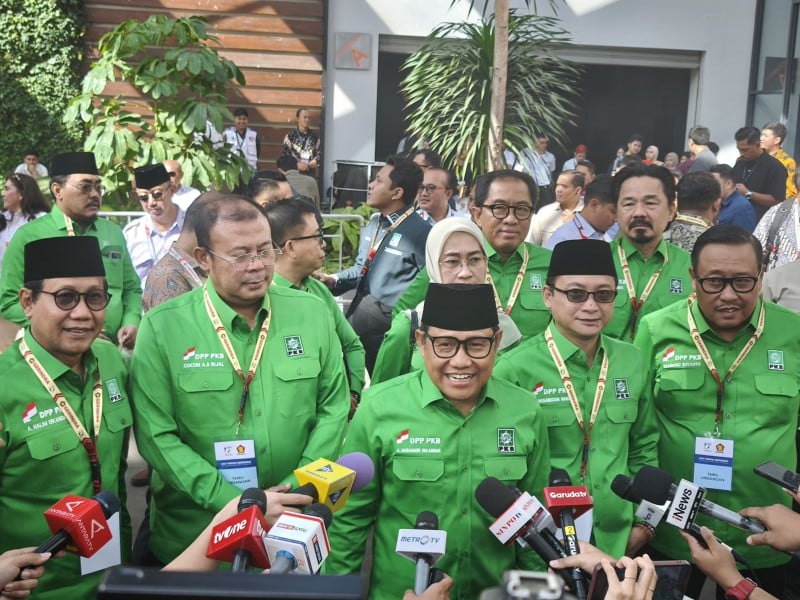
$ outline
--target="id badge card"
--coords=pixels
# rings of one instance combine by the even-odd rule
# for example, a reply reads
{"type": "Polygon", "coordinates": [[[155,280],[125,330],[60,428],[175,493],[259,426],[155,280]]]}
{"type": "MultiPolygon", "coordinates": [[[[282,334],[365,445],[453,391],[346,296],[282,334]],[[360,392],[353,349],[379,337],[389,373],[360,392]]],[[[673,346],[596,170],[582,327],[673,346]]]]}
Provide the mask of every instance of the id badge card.
{"type": "Polygon", "coordinates": [[[254,444],[254,440],[233,440],[233,441],[214,442],[216,468],[222,477],[228,482],[242,490],[258,486],[258,479],[254,444]]]}
{"type": "Polygon", "coordinates": [[[80,557],[80,571],[81,575],[85,575],[97,572],[121,564],[120,522],[120,516],[118,512],[107,519],[107,524],[110,529],[112,537],[105,545],[92,556],[88,558],[80,557]]]}
{"type": "Polygon", "coordinates": [[[734,441],[708,435],[695,437],[694,472],[693,482],[703,488],[726,491],[731,491],[732,485],[734,449],[734,441]]]}

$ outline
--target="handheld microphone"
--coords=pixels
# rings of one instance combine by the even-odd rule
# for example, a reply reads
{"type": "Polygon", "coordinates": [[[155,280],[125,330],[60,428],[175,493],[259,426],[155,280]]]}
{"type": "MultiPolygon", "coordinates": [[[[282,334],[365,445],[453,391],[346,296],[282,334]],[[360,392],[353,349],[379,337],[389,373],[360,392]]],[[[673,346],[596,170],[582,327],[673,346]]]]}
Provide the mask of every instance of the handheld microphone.
{"type": "Polygon", "coordinates": [[[50,552],[54,554],[62,550],[73,552],[83,557],[91,557],[107,543],[111,540],[112,536],[107,519],[119,511],[121,507],[120,501],[112,492],[103,490],[91,499],[70,494],[61,499],[43,514],[53,535],[36,549],[36,553],[50,552]]]}
{"type": "Polygon", "coordinates": [[[304,513],[285,511],[263,539],[271,565],[269,574],[283,574],[291,572],[302,574],[316,574],[331,551],[326,531],[332,520],[332,510],[323,504],[317,503],[307,507],[304,513]]]}
{"type": "MultiPolygon", "coordinates": [[[[563,469],[552,469],[549,480],[550,486],[544,489],[544,496],[546,505],[556,524],[560,526],[564,536],[566,552],[570,557],[579,554],[580,550],[576,533],[575,518],[590,508],[592,504],[588,491],[584,486],[572,486],[569,474],[563,469]]],[[[576,585],[575,592],[580,600],[587,600],[587,589],[582,570],[577,566],[572,572],[576,585]]]]}
{"type": "Polygon", "coordinates": [[[206,555],[209,558],[225,562],[231,562],[233,572],[245,572],[251,565],[261,568],[268,568],[270,564],[264,545],[264,537],[269,529],[264,513],[266,509],[266,496],[262,489],[249,488],[243,492],[238,505],[238,513],[213,527],[206,555]]]}
{"type": "MultiPolygon", "coordinates": [[[[535,514],[532,520],[533,528],[556,553],[559,557],[564,558],[567,556],[563,545],[556,535],[556,525],[555,521],[548,511],[543,509],[542,505],[537,498],[532,496],[536,506],[535,514]]],[[[505,486],[510,490],[515,499],[521,498],[522,492],[513,485],[505,486]]],[[[517,538],[517,542],[524,548],[528,548],[526,542],[521,538],[517,538]]]]}
{"type": "Polygon", "coordinates": [[[357,491],[369,483],[374,478],[374,464],[370,457],[362,452],[352,452],[341,457],[335,462],[322,458],[293,471],[300,486],[289,493],[300,493],[311,496],[314,500],[323,503],[335,512],[343,508],[352,491],[357,491]]]}
{"type": "MultiPolygon", "coordinates": [[[[518,497],[501,482],[493,477],[488,477],[479,484],[476,490],[476,499],[483,509],[497,519],[488,527],[495,537],[503,544],[522,540],[536,552],[547,564],[553,560],[565,557],[566,553],[562,549],[560,553],[555,550],[536,529],[535,523],[542,513],[549,515],[544,507],[536,499],[526,492],[522,493],[518,497]]],[[[557,571],[571,588],[575,589],[575,582],[569,570],[562,570],[557,571]]]]}
{"type": "Polygon", "coordinates": [[[434,512],[424,511],[419,513],[415,523],[414,529],[399,529],[395,552],[416,564],[414,593],[419,596],[427,589],[430,579],[431,568],[438,562],[445,553],[447,535],[446,531],[439,530],[438,517],[434,512]]]}

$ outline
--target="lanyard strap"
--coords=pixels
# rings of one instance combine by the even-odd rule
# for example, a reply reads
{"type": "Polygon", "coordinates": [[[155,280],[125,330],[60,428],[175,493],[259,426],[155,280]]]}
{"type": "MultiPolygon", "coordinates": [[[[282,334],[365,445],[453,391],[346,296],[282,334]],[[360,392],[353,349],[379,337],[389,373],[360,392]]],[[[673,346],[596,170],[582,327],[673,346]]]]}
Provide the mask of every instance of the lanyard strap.
{"type": "Polygon", "coordinates": [[[73,237],[76,235],[75,232],[73,222],[71,218],[64,214],[64,219],[68,237],[73,237]]]}
{"type": "Polygon", "coordinates": [[[173,245],[169,248],[169,253],[182,267],[188,276],[193,288],[200,287],[203,283],[203,281],[194,269],[182,255],[173,245]]]}
{"type": "Polygon", "coordinates": [[[553,338],[550,325],[545,331],[545,337],[548,349],[560,376],[578,423],[584,435],[584,441],[581,466],[581,475],[582,481],[586,476],[591,432],[599,412],[606,383],[607,374],[609,365],[608,354],[604,352],[592,406],[589,423],[587,428],[579,401],[566,364],[557,347],[553,338]]]}
{"type": "Polygon", "coordinates": [[[717,385],[716,396],[715,434],[719,435],[719,425],[721,420],[724,385],[725,380],[738,368],[755,345],[763,332],[765,317],[765,308],[762,302],[755,332],[747,342],[731,365],[724,377],[720,377],[717,369],[693,318],[691,307],[696,298],[696,294],[691,294],[688,299],[687,306],[687,318],[691,336],[696,347],[717,385]]]}
{"type": "Polygon", "coordinates": [[[216,310],[211,301],[206,284],[203,290],[206,311],[213,325],[225,352],[235,371],[244,384],[240,403],[236,433],[238,435],[242,423],[250,385],[254,378],[256,369],[260,361],[268,334],[272,311],[269,311],[260,329],[254,353],[248,368],[247,374],[245,375],[231,342],[229,336],[222,323],[216,310]]]}
{"type": "Polygon", "coordinates": [[[617,247],[620,264],[626,284],[627,289],[632,309],[632,313],[629,325],[630,327],[630,337],[633,341],[637,323],[638,313],[642,306],[649,296],[656,284],[662,271],[667,264],[669,259],[667,251],[665,249],[663,265],[650,277],[639,299],[637,299],[635,287],[627,259],[621,243],[617,247]]]}
{"type": "Polygon", "coordinates": [[[19,350],[24,359],[58,407],[59,407],[88,454],[94,494],[101,492],[101,472],[99,458],[96,446],[96,441],[99,435],[101,425],[103,401],[102,385],[99,369],[92,392],[93,401],[92,405],[94,441],[54,381],[31,351],[23,338],[19,346],[19,350]]]}
{"type": "Polygon", "coordinates": [[[529,252],[527,246],[523,244],[523,258],[521,267],[517,274],[514,285],[510,294],[506,308],[503,310],[503,305],[496,287],[487,269],[486,282],[492,285],[497,311],[503,311],[506,315],[510,315],[519,294],[529,260],[529,252]]]}
{"type": "Polygon", "coordinates": [[[585,233],[583,228],[579,221],[580,217],[579,218],[579,214],[575,214],[573,218],[573,222],[578,231],[579,234],[581,239],[588,239],[588,237],[585,233]]]}
{"type": "Polygon", "coordinates": [[[395,222],[390,225],[382,235],[378,237],[378,230],[380,226],[380,220],[378,220],[378,226],[376,229],[376,234],[371,245],[367,258],[361,272],[362,281],[365,278],[371,266],[378,251],[387,237],[415,211],[413,203],[395,222]]]}

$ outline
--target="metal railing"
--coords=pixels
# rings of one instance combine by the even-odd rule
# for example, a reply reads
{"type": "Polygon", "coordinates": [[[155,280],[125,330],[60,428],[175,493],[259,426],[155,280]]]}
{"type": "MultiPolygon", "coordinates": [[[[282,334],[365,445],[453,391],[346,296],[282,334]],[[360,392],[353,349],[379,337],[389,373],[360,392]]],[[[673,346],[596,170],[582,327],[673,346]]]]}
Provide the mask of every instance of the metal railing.
{"type": "MultiPolygon", "coordinates": [[[[338,222],[338,229],[336,233],[328,234],[324,234],[324,238],[333,240],[337,237],[340,241],[344,239],[343,230],[344,222],[350,220],[354,220],[358,222],[360,232],[366,224],[365,218],[358,214],[345,214],[323,213],[322,218],[338,222]]],[[[99,213],[99,216],[117,223],[120,227],[124,227],[132,221],[142,217],[145,213],[141,211],[104,211],[99,213]]],[[[342,271],[344,262],[343,248],[344,244],[340,243],[338,253],[338,271],[342,271]]],[[[357,252],[357,247],[353,249],[357,252]]]]}

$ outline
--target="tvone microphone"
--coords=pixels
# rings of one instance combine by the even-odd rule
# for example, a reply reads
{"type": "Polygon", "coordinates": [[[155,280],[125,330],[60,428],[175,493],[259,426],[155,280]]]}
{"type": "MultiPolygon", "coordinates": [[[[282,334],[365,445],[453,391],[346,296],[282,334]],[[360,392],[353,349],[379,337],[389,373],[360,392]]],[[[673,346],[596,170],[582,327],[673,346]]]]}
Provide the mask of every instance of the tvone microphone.
{"type": "Polygon", "coordinates": [[[271,565],[269,574],[283,574],[291,572],[302,574],[316,574],[331,551],[326,531],[332,520],[332,511],[325,504],[317,503],[307,507],[304,513],[289,511],[284,512],[269,531],[264,540],[271,565]]]}
{"type": "Polygon", "coordinates": [[[50,552],[54,554],[62,550],[73,552],[83,557],[90,557],[111,540],[112,535],[106,519],[119,511],[121,506],[118,498],[111,491],[101,491],[91,499],[74,495],[66,495],[43,514],[53,535],[35,550],[36,553],[50,552]]]}
{"type": "MultiPolygon", "coordinates": [[[[563,469],[552,469],[549,481],[550,485],[543,490],[546,506],[557,523],[561,528],[564,536],[566,552],[570,557],[579,554],[580,550],[575,525],[575,520],[577,513],[581,514],[589,509],[592,504],[588,491],[585,486],[572,486],[569,474],[563,469]]],[[[575,592],[580,600],[586,600],[587,596],[586,582],[580,567],[575,567],[572,572],[576,585],[575,592]]]]}
{"type": "Polygon", "coordinates": [[[294,471],[295,476],[301,486],[289,492],[309,495],[316,501],[323,503],[335,512],[343,508],[351,492],[357,491],[369,483],[374,478],[374,464],[370,457],[362,452],[352,452],[341,457],[335,462],[321,458],[294,471]]]}
{"type": "Polygon", "coordinates": [[[434,512],[424,511],[417,516],[414,529],[399,529],[396,550],[399,555],[412,561],[416,564],[414,593],[421,596],[427,588],[430,578],[430,570],[441,558],[445,553],[447,535],[446,531],[439,530],[438,517],[434,512]]]}
{"type": "Polygon", "coordinates": [[[264,537],[269,529],[265,516],[266,504],[266,496],[262,489],[249,488],[243,492],[238,505],[239,512],[213,528],[206,555],[208,558],[231,563],[233,572],[245,572],[251,565],[261,568],[268,568],[270,564],[264,545],[264,537]]]}

